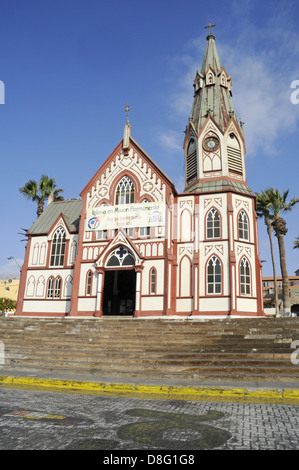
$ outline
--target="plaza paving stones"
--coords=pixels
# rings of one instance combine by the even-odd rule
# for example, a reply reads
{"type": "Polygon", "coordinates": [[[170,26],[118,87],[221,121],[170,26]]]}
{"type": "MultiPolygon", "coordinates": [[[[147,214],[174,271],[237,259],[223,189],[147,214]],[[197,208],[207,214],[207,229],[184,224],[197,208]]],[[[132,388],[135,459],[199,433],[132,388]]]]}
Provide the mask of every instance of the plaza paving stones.
{"type": "Polygon", "coordinates": [[[202,450],[297,450],[299,446],[299,405],[277,403],[236,401],[222,400],[210,400],[152,399],[140,397],[128,397],[93,395],[78,393],[63,393],[35,390],[17,389],[0,387],[0,450],[67,450],[136,451],[161,450],[190,453],[202,450]]]}

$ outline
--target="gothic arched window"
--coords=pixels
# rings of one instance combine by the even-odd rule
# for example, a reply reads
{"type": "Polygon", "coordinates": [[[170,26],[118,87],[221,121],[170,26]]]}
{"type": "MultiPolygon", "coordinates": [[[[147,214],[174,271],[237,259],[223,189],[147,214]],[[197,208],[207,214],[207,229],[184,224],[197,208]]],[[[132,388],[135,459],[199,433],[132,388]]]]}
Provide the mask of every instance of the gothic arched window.
{"type": "Polygon", "coordinates": [[[65,251],[66,241],[66,234],[65,230],[61,227],[59,227],[56,231],[53,238],[50,262],[50,266],[63,266],[64,264],[65,251]]]}
{"type": "Polygon", "coordinates": [[[206,230],[207,230],[206,234],[207,238],[220,238],[220,217],[219,213],[216,209],[212,208],[209,212],[207,217],[206,230]]]}
{"type": "Polygon", "coordinates": [[[150,271],[150,294],[155,294],[156,292],[156,269],[154,268],[153,267],[150,271]]]}
{"type": "Polygon", "coordinates": [[[53,276],[50,276],[49,280],[48,278],[47,289],[47,298],[60,298],[61,290],[62,280],[60,276],[57,276],[55,280],[53,276]]]}
{"type": "Polygon", "coordinates": [[[249,262],[246,257],[243,257],[240,264],[240,279],[241,295],[250,295],[251,293],[251,275],[250,266],[249,262]]]}
{"type": "Polygon", "coordinates": [[[52,276],[48,279],[47,288],[47,298],[51,298],[53,297],[54,281],[54,277],[52,276]]]}
{"type": "Polygon", "coordinates": [[[214,255],[210,259],[207,266],[207,290],[208,294],[221,294],[222,290],[222,268],[220,260],[214,255]]]}
{"type": "Polygon", "coordinates": [[[55,298],[59,298],[60,296],[61,291],[61,287],[62,281],[60,276],[58,276],[55,280],[54,289],[54,293],[53,297],[55,298]]]}
{"type": "Polygon", "coordinates": [[[115,204],[117,205],[134,203],[135,197],[135,189],[133,181],[126,175],[119,181],[119,182],[116,189],[116,200],[115,204]]]}
{"type": "Polygon", "coordinates": [[[249,240],[249,229],[248,218],[244,210],[242,210],[239,215],[238,220],[238,226],[239,234],[239,238],[245,240],[249,240]]]}
{"type": "Polygon", "coordinates": [[[92,272],[90,269],[87,274],[86,281],[86,295],[90,296],[92,291],[92,276],[93,278],[92,272]]]}

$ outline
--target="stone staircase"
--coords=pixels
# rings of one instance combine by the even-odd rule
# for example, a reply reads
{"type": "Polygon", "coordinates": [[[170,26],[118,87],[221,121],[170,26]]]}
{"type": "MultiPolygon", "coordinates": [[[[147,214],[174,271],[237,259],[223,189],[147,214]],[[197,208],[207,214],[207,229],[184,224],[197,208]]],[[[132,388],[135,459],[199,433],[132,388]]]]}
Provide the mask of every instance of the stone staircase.
{"type": "Polygon", "coordinates": [[[128,378],[147,379],[199,380],[236,380],[240,381],[257,380],[299,383],[299,365],[291,363],[291,355],[299,346],[299,318],[255,318],[218,320],[168,319],[140,319],[116,317],[107,317],[95,319],[51,318],[1,317],[0,322],[0,348],[4,346],[4,364],[0,365],[0,375],[4,375],[6,369],[27,373],[60,374],[74,374],[82,376],[82,380],[88,380],[88,376],[114,376],[124,381],[128,378]],[[298,347],[291,344],[298,339],[298,347]]]}

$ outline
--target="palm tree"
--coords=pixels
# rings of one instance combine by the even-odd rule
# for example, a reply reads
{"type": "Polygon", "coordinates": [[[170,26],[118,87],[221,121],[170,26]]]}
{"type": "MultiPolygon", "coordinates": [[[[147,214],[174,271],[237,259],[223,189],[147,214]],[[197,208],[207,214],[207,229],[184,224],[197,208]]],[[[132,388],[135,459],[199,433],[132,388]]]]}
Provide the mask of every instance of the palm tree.
{"type": "Polygon", "coordinates": [[[297,237],[294,242],[294,246],[293,247],[294,249],[299,248],[299,237],[297,237]]]}
{"type": "Polygon", "coordinates": [[[278,313],[278,291],[277,284],[276,269],[274,253],[272,236],[273,232],[273,227],[271,217],[269,211],[270,203],[269,199],[268,190],[265,190],[260,193],[256,193],[257,196],[256,201],[256,212],[258,217],[263,218],[266,226],[269,239],[270,247],[271,258],[272,262],[274,283],[274,297],[276,316],[278,313]]]}
{"type": "Polygon", "coordinates": [[[63,200],[64,198],[59,194],[64,191],[61,189],[57,189],[54,177],[49,179],[47,175],[42,175],[39,184],[34,180],[30,180],[21,188],[19,188],[20,193],[25,197],[37,203],[37,217],[40,216],[44,209],[44,204],[47,199],[50,198],[55,201],[63,200]]]}
{"type": "Polygon", "coordinates": [[[277,237],[279,247],[280,263],[282,278],[282,282],[284,313],[285,316],[290,316],[289,282],[286,261],[284,237],[287,233],[286,222],[280,215],[286,212],[290,212],[299,201],[299,198],[294,198],[289,202],[286,201],[289,193],[289,190],[284,191],[282,195],[278,189],[270,188],[266,190],[269,198],[269,205],[268,207],[270,215],[273,221],[272,223],[276,237],[277,237]]]}

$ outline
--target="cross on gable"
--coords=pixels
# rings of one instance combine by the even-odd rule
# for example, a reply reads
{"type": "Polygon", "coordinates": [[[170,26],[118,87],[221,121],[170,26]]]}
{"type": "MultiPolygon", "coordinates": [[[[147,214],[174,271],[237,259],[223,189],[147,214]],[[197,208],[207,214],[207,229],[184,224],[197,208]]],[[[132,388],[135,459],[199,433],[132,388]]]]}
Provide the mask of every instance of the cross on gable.
{"type": "Polygon", "coordinates": [[[125,108],[124,109],[125,113],[126,111],[127,116],[127,120],[126,121],[128,125],[129,122],[129,111],[133,108],[131,107],[127,104],[125,108]]]}

